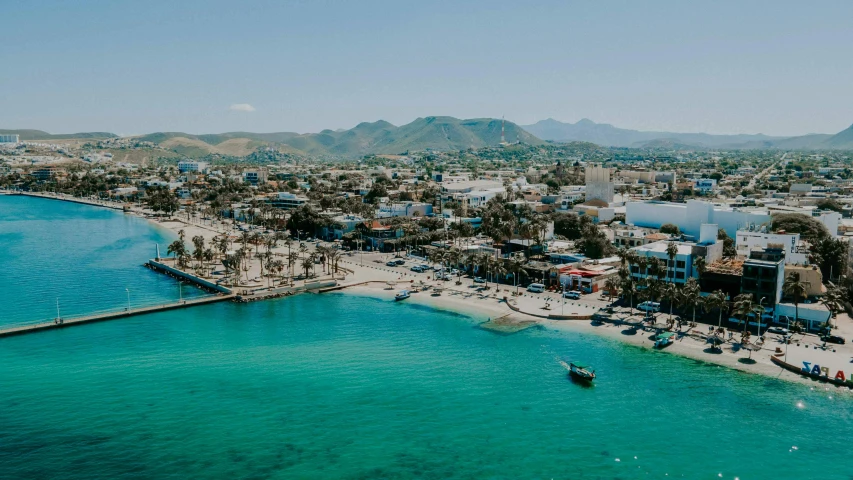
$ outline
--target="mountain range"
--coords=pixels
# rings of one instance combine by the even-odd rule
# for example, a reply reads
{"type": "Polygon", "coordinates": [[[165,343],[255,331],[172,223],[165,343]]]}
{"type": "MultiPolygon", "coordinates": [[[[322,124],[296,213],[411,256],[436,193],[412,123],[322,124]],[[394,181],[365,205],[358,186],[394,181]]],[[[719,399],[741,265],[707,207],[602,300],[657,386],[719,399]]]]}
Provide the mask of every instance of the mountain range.
{"type": "MultiPolygon", "coordinates": [[[[396,126],[386,121],[364,122],[348,130],[324,130],[318,133],[301,134],[290,132],[268,133],[235,132],[207,135],[194,135],[177,132],[160,132],[136,137],[142,141],[150,141],[185,155],[193,156],[206,150],[206,153],[219,153],[223,146],[236,146],[238,141],[248,149],[262,145],[272,145],[289,152],[314,155],[355,156],[370,154],[397,154],[412,150],[458,150],[496,145],[500,142],[502,121],[497,119],[457,119],[450,116],[419,118],[406,125],[396,126]]],[[[540,144],[544,142],[510,122],[505,122],[505,135],[508,142],[520,141],[529,144],[540,144]]]]}
{"type": "Polygon", "coordinates": [[[541,139],[556,142],[583,141],[595,143],[602,146],[641,148],[705,149],[709,148],[730,149],[764,149],[768,148],[789,149],[853,149],[853,126],[837,134],[813,134],[791,137],[776,137],[759,134],[718,135],[703,133],[687,133],[642,131],[619,128],[609,124],[596,123],[588,119],[583,119],[575,123],[565,123],[550,118],[531,125],[521,127],[541,139]]]}
{"type": "MultiPolygon", "coordinates": [[[[540,145],[546,141],[557,142],[583,141],[603,146],[678,150],[725,149],[853,149],[853,126],[836,134],[813,134],[791,137],[776,137],[759,134],[717,135],[702,133],[686,133],[642,131],[619,128],[609,124],[601,124],[585,119],[573,124],[549,119],[525,126],[492,118],[460,119],[444,116],[432,116],[418,119],[399,127],[383,120],[361,123],[350,129],[329,130],[303,134],[291,132],[266,133],[236,132],[197,135],[180,132],[159,132],[133,137],[138,140],[152,142],[179,155],[193,157],[215,154],[244,156],[263,146],[270,146],[285,152],[304,155],[347,157],[357,157],[369,154],[395,154],[429,149],[442,151],[484,147],[497,145],[501,139],[501,128],[504,123],[506,141],[540,145]]],[[[114,133],[96,132],[57,135],[38,130],[0,130],[0,133],[20,134],[22,140],[97,139],[117,138],[114,133]]]]}

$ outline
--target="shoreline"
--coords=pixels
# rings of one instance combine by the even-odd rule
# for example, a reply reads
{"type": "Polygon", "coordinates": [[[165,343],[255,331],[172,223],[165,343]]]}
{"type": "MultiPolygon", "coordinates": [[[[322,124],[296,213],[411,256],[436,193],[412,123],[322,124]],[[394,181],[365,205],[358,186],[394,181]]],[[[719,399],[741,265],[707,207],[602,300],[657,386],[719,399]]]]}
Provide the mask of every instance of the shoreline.
{"type": "MultiPolygon", "coordinates": [[[[625,333],[632,328],[615,320],[594,324],[589,319],[569,320],[548,319],[512,309],[503,300],[503,294],[484,296],[466,285],[456,286],[429,280],[429,274],[417,274],[402,270],[390,270],[376,266],[380,259],[388,255],[364,252],[342,257],[341,264],[354,271],[336,291],[343,294],[368,296],[393,301],[393,295],[402,285],[387,289],[387,282],[405,283],[410,286],[419,279],[427,281],[430,286],[440,285],[444,293],[436,297],[427,291],[415,293],[405,302],[414,303],[450,313],[461,314],[476,320],[475,326],[490,320],[507,318],[509,322],[526,322],[525,327],[511,333],[536,325],[562,332],[594,335],[638,348],[653,349],[654,341],[649,338],[650,332],[636,329],[635,334],[625,333]]],[[[752,361],[747,360],[748,355],[733,349],[731,344],[725,344],[722,353],[709,353],[705,344],[688,335],[684,335],[663,350],[664,353],[729,368],[741,372],[812,386],[821,386],[853,392],[850,388],[820,381],[786,370],[771,362],[772,352],[766,347],[752,355],[752,361]]],[[[141,218],[175,235],[183,228],[188,238],[201,234],[207,239],[222,233],[212,228],[175,218],[163,221],[147,217],[144,210],[126,210],[121,207],[82,199],[29,192],[11,192],[21,195],[69,202],[121,211],[141,218]]],[[[523,310],[530,311],[536,299],[540,302],[547,297],[541,297],[531,300],[525,297],[517,297],[514,301],[525,304],[523,310]]],[[[499,285],[505,293],[514,290],[510,285],[499,285]]],[[[593,308],[594,305],[585,304],[584,308],[593,308]]],[[[770,349],[776,346],[771,342],[770,349]]]]}

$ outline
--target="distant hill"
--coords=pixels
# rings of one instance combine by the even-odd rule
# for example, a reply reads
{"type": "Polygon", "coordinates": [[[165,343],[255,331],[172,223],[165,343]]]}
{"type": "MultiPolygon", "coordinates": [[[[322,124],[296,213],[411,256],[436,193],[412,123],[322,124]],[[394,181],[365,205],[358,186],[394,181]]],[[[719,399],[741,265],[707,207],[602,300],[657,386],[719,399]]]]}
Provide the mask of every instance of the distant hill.
{"type": "Polygon", "coordinates": [[[825,148],[842,149],[853,149],[853,124],[850,127],[822,141],[821,144],[825,146],[825,148]]]}
{"type": "Polygon", "coordinates": [[[646,143],[661,140],[684,146],[714,148],[759,141],[775,141],[785,137],[772,137],[760,134],[754,135],[741,134],[737,135],[715,135],[703,133],[685,133],[642,131],[619,128],[609,124],[600,124],[587,119],[583,119],[574,124],[561,122],[553,119],[546,119],[531,125],[521,127],[542,139],[560,142],[577,141],[586,141],[605,146],[626,147],[643,147],[646,143]]]}
{"type": "MultiPolygon", "coordinates": [[[[233,132],[218,134],[196,135],[177,132],[161,132],[140,136],[139,140],[152,142],[186,156],[199,156],[211,153],[242,155],[260,146],[271,145],[293,153],[350,157],[372,154],[393,154],[419,150],[458,150],[496,145],[500,142],[502,120],[495,119],[471,119],[463,120],[450,117],[425,117],[399,127],[385,121],[363,122],[348,130],[324,130],[318,133],[302,134],[290,132],[268,133],[233,132]]],[[[505,122],[505,135],[508,142],[520,141],[524,143],[538,145],[544,142],[511,122],[505,122]]]]}
{"type": "Polygon", "coordinates": [[[6,130],[0,129],[0,134],[19,134],[21,141],[52,140],[75,139],[96,139],[117,138],[116,134],[105,132],[87,132],[67,134],[51,134],[45,131],[28,129],[12,130],[6,130]]]}
{"type": "Polygon", "coordinates": [[[761,134],[717,135],[702,133],[685,133],[642,131],[623,129],[607,124],[599,124],[587,119],[583,119],[574,124],[561,122],[553,119],[546,119],[531,125],[521,127],[542,139],[557,142],[586,141],[605,146],[643,148],[658,148],[680,150],[718,148],[723,149],[780,149],[787,150],[836,149],[853,150],[853,126],[836,134],[812,134],[790,137],[774,137],[761,134]]]}

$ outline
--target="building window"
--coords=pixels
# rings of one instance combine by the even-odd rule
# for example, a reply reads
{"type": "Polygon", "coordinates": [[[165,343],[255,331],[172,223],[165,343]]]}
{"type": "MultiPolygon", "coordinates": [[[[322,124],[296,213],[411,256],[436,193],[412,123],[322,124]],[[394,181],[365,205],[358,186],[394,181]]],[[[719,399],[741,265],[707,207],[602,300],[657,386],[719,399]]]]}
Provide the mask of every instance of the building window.
{"type": "Polygon", "coordinates": [[[681,260],[676,260],[676,268],[683,269],[685,268],[685,261],[681,260]]]}
{"type": "Polygon", "coordinates": [[[631,268],[631,272],[634,274],[638,274],[639,272],[639,267],[637,266],[632,265],[631,268]]]}
{"type": "Polygon", "coordinates": [[[685,277],[685,276],[684,272],[676,272],[675,277],[677,279],[683,280],[685,277]]]}

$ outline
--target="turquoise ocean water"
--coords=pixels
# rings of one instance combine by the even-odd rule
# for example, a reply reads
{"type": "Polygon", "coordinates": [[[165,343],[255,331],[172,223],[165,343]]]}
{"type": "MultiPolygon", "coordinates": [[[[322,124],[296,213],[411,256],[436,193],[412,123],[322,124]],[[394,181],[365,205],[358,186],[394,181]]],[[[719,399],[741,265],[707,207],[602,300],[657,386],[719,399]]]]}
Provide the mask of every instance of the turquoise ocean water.
{"type": "Polygon", "coordinates": [[[166,229],[153,227],[146,220],[109,209],[47,199],[17,196],[0,196],[0,283],[3,299],[0,303],[0,327],[48,320],[56,317],[56,301],[59,300],[60,314],[65,317],[91,313],[98,311],[123,309],[127,304],[129,289],[131,308],[177,301],[181,293],[186,299],[205,293],[186,284],[179,293],[178,282],[140,267],[146,260],[156,255],[155,244],[159,243],[162,255],[166,255],[167,245],[177,237],[166,229]]]}
{"type": "MultiPolygon", "coordinates": [[[[475,328],[484,319],[438,311],[417,305],[343,294],[301,296],[247,304],[222,303],[0,340],[0,478],[354,478],[532,478],[851,479],[853,472],[848,443],[853,436],[853,395],[788,383],[627,346],[597,337],[540,329],[502,336],[475,328]],[[596,367],[599,377],[592,389],[571,383],[557,359],[583,359],[596,367]]],[[[128,220],[80,209],[41,203],[36,206],[71,223],[78,216],[102,231],[128,220]]],[[[0,257],[7,267],[34,246],[5,229],[0,257]]],[[[115,238],[105,255],[125,255],[137,266],[149,252],[144,247],[135,259],[133,242],[115,238]]],[[[44,271],[62,267],[65,255],[44,255],[44,271]]],[[[2,290],[16,289],[12,276],[4,276],[2,290]]],[[[4,311],[23,317],[20,308],[3,304],[4,311]]],[[[161,235],[132,230],[131,238],[161,235]]],[[[94,272],[83,268],[79,276],[93,279],[94,272]]],[[[9,201],[0,197],[0,215],[9,201]]],[[[57,252],[76,248],[67,242],[57,252]]],[[[151,287],[173,289],[168,283],[151,287]]],[[[83,240],[65,236],[63,242],[83,240]]],[[[137,275],[150,273],[138,266],[137,275]]]]}

